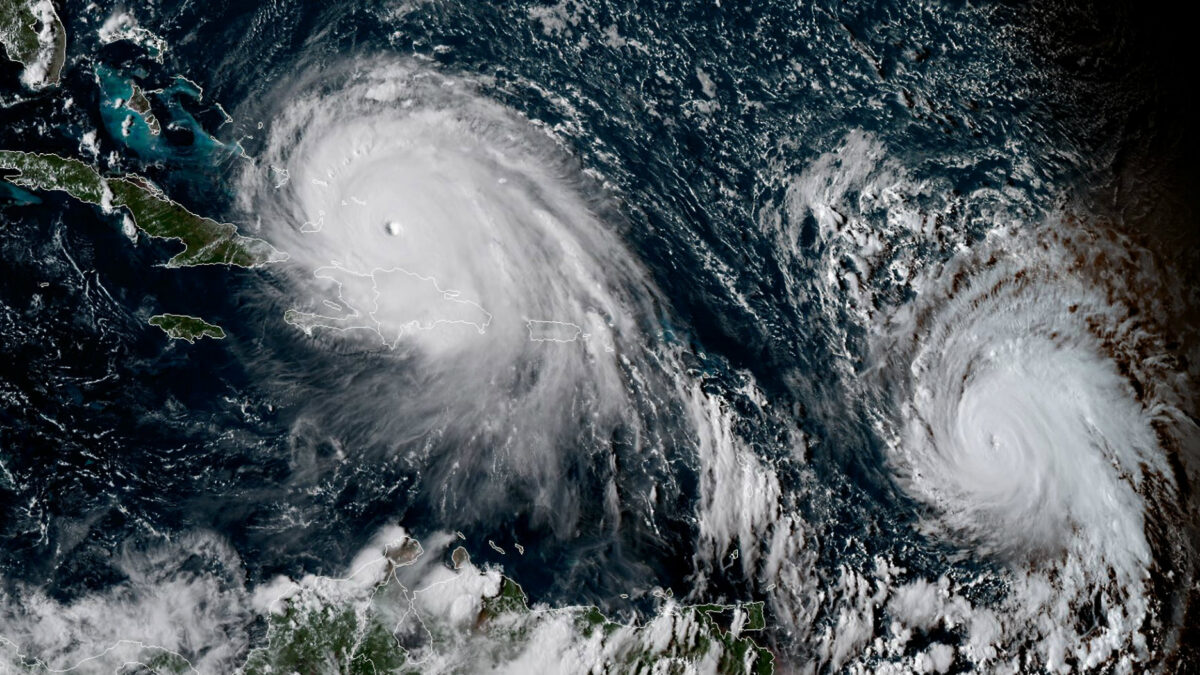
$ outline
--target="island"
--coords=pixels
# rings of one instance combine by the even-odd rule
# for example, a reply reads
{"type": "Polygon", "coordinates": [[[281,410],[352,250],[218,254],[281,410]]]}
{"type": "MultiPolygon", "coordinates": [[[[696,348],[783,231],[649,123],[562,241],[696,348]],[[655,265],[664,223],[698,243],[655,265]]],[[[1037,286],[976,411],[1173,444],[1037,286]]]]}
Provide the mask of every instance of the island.
{"type": "Polygon", "coordinates": [[[222,328],[196,317],[174,314],[161,314],[150,317],[148,323],[161,329],[172,339],[178,339],[193,343],[198,339],[209,337],[215,339],[222,339],[227,336],[222,328]]]}
{"type": "Polygon", "coordinates": [[[582,327],[574,323],[569,322],[536,320],[526,319],[526,324],[529,334],[529,340],[537,342],[575,342],[582,336],[582,327]]]}
{"type": "Polygon", "coordinates": [[[129,109],[141,116],[147,125],[151,135],[157,136],[161,134],[161,124],[152,112],[151,105],[143,90],[135,84],[132,84],[130,98],[123,104],[129,109]]]}
{"type": "Polygon", "coordinates": [[[108,214],[122,208],[133,226],[152,238],[175,239],[183,243],[184,249],[165,263],[169,267],[187,267],[216,264],[243,267],[254,267],[287,259],[286,255],[262,240],[240,235],[235,225],[216,221],[193,213],[170,199],[148,179],[135,175],[104,177],[95,168],[80,160],[55,155],[0,149],[0,178],[25,189],[61,191],[81,201],[99,206],[108,214]]]}
{"type": "Polygon", "coordinates": [[[66,31],[50,0],[0,0],[0,45],[10,60],[20,63],[25,69],[21,77],[22,83],[35,90],[58,83],[66,53],[66,31]]]}

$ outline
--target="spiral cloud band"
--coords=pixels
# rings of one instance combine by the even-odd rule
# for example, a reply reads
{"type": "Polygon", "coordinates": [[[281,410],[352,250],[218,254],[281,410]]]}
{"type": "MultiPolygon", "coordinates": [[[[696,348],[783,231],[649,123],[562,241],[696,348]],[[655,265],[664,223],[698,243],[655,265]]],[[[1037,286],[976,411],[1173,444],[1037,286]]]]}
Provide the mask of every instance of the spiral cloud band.
{"type": "MultiPolygon", "coordinates": [[[[679,391],[670,349],[657,344],[659,294],[619,238],[602,199],[545,133],[513,112],[474,92],[474,84],[394,62],[361,62],[323,72],[291,89],[279,107],[259,170],[247,172],[243,186],[246,209],[260,218],[268,238],[291,255],[287,322],[337,350],[366,348],[382,355],[388,373],[371,366],[328,403],[340,428],[351,410],[367,429],[355,443],[414,455],[428,467],[429,485],[443,486],[460,507],[480,510],[509,501],[506,484],[523,491],[539,510],[566,529],[582,507],[571,495],[582,488],[562,479],[572,466],[604,484],[613,480],[617,452],[631,453],[620,462],[625,472],[661,463],[661,446],[680,434],[660,435],[661,415],[672,413],[658,401],[679,391]]],[[[618,506],[611,496],[606,507],[616,523],[618,506]]],[[[343,361],[342,371],[360,367],[343,361]]]]}
{"type": "Polygon", "coordinates": [[[929,528],[1030,573],[1015,580],[1010,607],[1043,638],[1043,659],[1055,665],[1068,656],[1089,667],[1123,652],[1141,660],[1148,655],[1145,635],[1158,635],[1150,574],[1176,545],[1151,535],[1150,521],[1167,519],[1178,497],[1168,459],[1172,432],[1169,407],[1139,382],[1163,359],[1160,341],[1133,308],[1133,289],[1103,281],[1077,252],[1071,234],[996,231],[976,250],[959,256],[924,283],[921,297],[891,317],[883,349],[891,353],[888,371],[900,416],[890,457],[899,483],[913,496],[932,507],[929,528]],[[1096,607],[1102,619],[1083,620],[1085,607],[1096,607]]]}
{"type": "Polygon", "coordinates": [[[612,349],[614,334],[630,329],[624,304],[608,275],[624,285],[636,274],[617,243],[570,184],[563,161],[549,153],[538,155],[531,130],[498,106],[461,91],[465,85],[391,65],[365,75],[331,101],[317,98],[296,102],[278,123],[270,155],[282,163],[288,179],[279,202],[279,238],[313,269],[316,289],[330,295],[314,312],[295,312],[290,319],[299,326],[375,333],[385,346],[397,348],[407,341],[432,354],[459,353],[485,343],[512,356],[531,347],[526,343],[555,337],[569,342],[581,337],[598,349],[612,349]]]}
{"type": "MultiPolygon", "coordinates": [[[[828,659],[837,667],[871,639],[877,606],[885,604],[892,621],[884,654],[908,648],[910,637],[938,626],[964,635],[958,652],[981,669],[1022,669],[1035,662],[1048,669],[1112,667],[1129,673],[1179,644],[1178,616],[1197,566],[1187,522],[1189,470],[1198,445],[1188,384],[1165,336],[1171,321],[1170,275],[1145,249],[1099,218],[1051,212],[1039,223],[1016,218],[1033,210],[1020,196],[984,188],[962,196],[931,179],[919,179],[873,135],[855,132],[794,180],[789,196],[787,221],[777,220],[780,247],[802,250],[799,226],[810,218],[825,253],[810,274],[789,279],[796,299],[825,308],[836,332],[848,314],[863,331],[865,359],[857,361],[855,335],[835,332],[848,347],[840,373],[850,382],[848,406],[860,406],[884,444],[884,466],[929,542],[941,542],[970,565],[842,604],[828,659]]],[[[884,590],[894,582],[895,570],[879,568],[871,574],[849,575],[851,588],[870,582],[884,590]]],[[[805,593],[795,592],[779,601],[797,613],[806,612],[805,593]]]]}
{"type": "Polygon", "coordinates": [[[902,405],[904,424],[896,461],[904,484],[913,492],[943,511],[949,527],[995,550],[1013,554],[1048,553],[1081,536],[1088,546],[1120,558],[1118,569],[1148,562],[1139,489],[1147,475],[1160,478],[1167,472],[1151,418],[1096,332],[1119,330],[1127,309],[1110,303],[1104,292],[1070,269],[1071,261],[1053,250],[1017,257],[999,248],[985,260],[972,255],[943,271],[941,283],[926,289],[924,299],[893,319],[903,332],[911,382],[902,405]]]}

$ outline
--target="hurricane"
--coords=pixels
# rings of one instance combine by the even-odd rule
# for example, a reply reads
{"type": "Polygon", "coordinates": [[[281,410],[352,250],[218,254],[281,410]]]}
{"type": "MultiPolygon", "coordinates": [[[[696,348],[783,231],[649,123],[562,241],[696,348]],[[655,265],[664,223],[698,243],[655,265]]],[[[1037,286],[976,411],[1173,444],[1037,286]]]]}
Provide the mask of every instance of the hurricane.
{"type": "MultiPolygon", "coordinates": [[[[1057,236],[1049,229],[1029,243],[1001,230],[975,251],[951,262],[922,288],[921,299],[891,317],[878,356],[895,396],[891,463],[902,487],[929,507],[928,527],[1022,568],[1048,574],[1069,591],[1041,615],[1061,623],[1040,628],[1050,634],[1067,635],[1082,664],[1102,663],[1118,647],[1133,646],[1144,658],[1147,647],[1136,631],[1152,619],[1149,582],[1152,571],[1175,566],[1171,559],[1182,540],[1163,526],[1179,512],[1178,478],[1170,463],[1190,422],[1173,405],[1171,393],[1154,391],[1171,362],[1150,321],[1137,317],[1135,290],[1091,267],[1098,262],[1071,249],[1087,235],[1057,236]],[[1099,615],[1090,626],[1075,615],[1079,607],[1095,603],[1099,615]]],[[[1027,596],[1025,612],[1041,603],[1027,596]]]]}
{"type": "Polygon", "coordinates": [[[1198,138],[1185,23],[1127,2],[686,2],[393,0],[98,3],[77,0],[0,0],[0,469],[0,671],[106,673],[702,673],[1190,673],[1200,655],[1200,247],[1196,243],[1198,138]]]}
{"type": "Polygon", "coordinates": [[[1153,342],[1153,337],[1140,332],[1129,305],[1110,301],[1106,289],[1092,285],[1077,261],[1056,250],[1013,255],[998,241],[995,254],[985,249],[950,266],[922,292],[922,299],[892,319],[896,331],[904,336],[884,349],[895,349],[890,367],[905,374],[898,405],[903,422],[895,448],[895,461],[905,487],[945,513],[946,526],[996,552],[1014,556],[1051,555],[1076,545],[1113,556],[1120,569],[1149,562],[1142,517],[1146,506],[1140,492],[1173,492],[1173,481],[1154,426],[1170,416],[1161,401],[1139,399],[1139,383],[1121,375],[1121,368],[1145,370],[1159,354],[1144,354],[1138,342],[1153,342]]]}
{"type": "MultiPolygon", "coordinates": [[[[624,473],[652,474],[661,469],[676,434],[695,434],[678,398],[686,390],[676,352],[661,324],[667,314],[659,292],[620,238],[621,223],[596,181],[585,177],[545,131],[478,93],[478,84],[404,62],[365,60],[307,73],[299,86],[287,83],[288,98],[272,120],[268,149],[244,176],[243,206],[259,220],[268,239],[288,252],[285,322],[335,353],[374,350],[382,358],[323,401],[340,418],[352,409],[367,425],[369,442],[392,453],[399,446],[429,459],[430,483],[453,508],[482,515],[501,506],[513,488],[524,492],[540,514],[566,533],[580,517],[575,485],[561,478],[577,469],[611,485],[624,473]]],[[[603,507],[612,526],[621,516],[611,496],[603,507]]],[[[344,355],[333,362],[343,371],[360,367],[344,355]]],[[[660,487],[664,497],[671,490],[669,473],[660,487]]]]}
{"type": "MultiPolygon", "coordinates": [[[[825,254],[816,268],[818,281],[797,280],[797,298],[812,292],[841,325],[847,315],[863,331],[861,357],[852,332],[838,336],[849,346],[836,364],[852,383],[847,406],[867,400],[865,412],[882,443],[883,479],[895,486],[914,514],[914,527],[933,540],[996,566],[992,572],[949,572],[937,582],[897,584],[898,567],[851,579],[848,592],[872,577],[880,591],[845,602],[842,639],[830,645],[835,664],[837,643],[854,644],[854,634],[872,627],[870,604],[887,604],[897,641],[883,647],[885,653],[938,626],[966,631],[968,657],[979,666],[1027,650],[1045,667],[1131,667],[1179,644],[1178,613],[1187,600],[1162,585],[1161,578],[1191,579],[1197,562],[1186,515],[1197,440],[1190,386],[1168,336],[1178,327],[1170,291],[1175,272],[1100,214],[1062,203],[1044,214],[1030,211],[1020,195],[981,190],[965,196],[966,213],[957,195],[946,197],[891,156],[888,146],[870,135],[854,133],[793,180],[785,205],[793,222],[811,222],[825,254]],[[998,584],[1005,592],[984,602],[978,584],[998,584]],[[954,217],[974,224],[952,232],[943,226],[954,217]]],[[[780,246],[795,247],[796,230],[780,229],[780,246]]],[[[799,594],[781,593],[777,602],[796,611],[799,594]]]]}

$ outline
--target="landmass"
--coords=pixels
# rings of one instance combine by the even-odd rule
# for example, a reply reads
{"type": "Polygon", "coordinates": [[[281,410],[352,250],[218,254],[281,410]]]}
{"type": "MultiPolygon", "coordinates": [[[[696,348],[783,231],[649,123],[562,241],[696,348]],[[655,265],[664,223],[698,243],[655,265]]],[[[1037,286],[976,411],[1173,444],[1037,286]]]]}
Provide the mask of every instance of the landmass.
{"type": "Polygon", "coordinates": [[[106,212],[124,208],[135,227],[150,237],[181,240],[185,248],[166,263],[167,267],[185,267],[214,264],[253,267],[286,259],[286,255],[262,240],[239,235],[236,226],[196,215],[170,199],[154,184],[139,175],[105,178],[93,167],[79,160],[48,154],[0,150],[0,177],[17,186],[28,189],[62,191],[81,201],[99,206],[106,212]]]}
{"type": "Polygon", "coordinates": [[[140,115],[146,123],[151,134],[156,136],[161,134],[161,125],[156,117],[151,110],[151,105],[143,90],[137,84],[131,84],[132,92],[125,106],[134,112],[140,115]]]}
{"type": "Polygon", "coordinates": [[[668,600],[645,624],[613,622],[596,606],[553,608],[531,605],[520,584],[495,570],[476,567],[462,546],[453,550],[448,561],[427,559],[418,545],[384,546],[383,557],[359,566],[348,578],[307,577],[299,582],[286,582],[269,609],[266,644],[252,651],[241,672],[245,674],[329,672],[352,673],[421,673],[436,663],[438,671],[477,672],[508,664],[533,672],[594,672],[649,673],[715,672],[731,675],[767,675],[774,672],[774,656],[749,635],[766,628],[763,603],[683,606],[668,600]],[[399,549],[416,552],[398,561],[393,552],[399,549]]]}
{"type": "Polygon", "coordinates": [[[478,334],[485,334],[494,316],[477,303],[460,297],[457,291],[442,288],[435,279],[400,268],[376,269],[364,273],[336,264],[314,270],[315,278],[331,281],[338,287],[337,301],[326,301],[325,306],[332,311],[328,315],[289,309],[283,320],[310,335],[318,328],[338,330],[364,330],[378,335],[385,346],[395,349],[404,338],[423,331],[444,330],[466,330],[478,334]]]}
{"type": "Polygon", "coordinates": [[[129,41],[144,48],[153,59],[161,63],[168,48],[166,41],[148,30],[138,25],[137,18],[126,10],[117,10],[103,23],[98,32],[99,40],[103,45],[122,40],[129,41]]]}
{"type": "Polygon", "coordinates": [[[21,78],[23,84],[33,89],[38,89],[58,83],[66,53],[66,31],[50,0],[0,0],[0,43],[9,59],[20,64],[25,68],[21,78]]]}
{"type": "Polygon", "coordinates": [[[582,334],[582,327],[574,323],[555,321],[531,320],[527,319],[526,323],[529,334],[529,340],[537,342],[576,342],[582,334]]]}
{"type": "MultiPolygon", "coordinates": [[[[214,136],[208,127],[195,116],[200,113],[196,106],[204,100],[202,89],[195,83],[180,75],[175,75],[170,84],[160,88],[149,88],[139,83],[137,75],[97,62],[92,68],[100,91],[99,112],[104,127],[116,141],[148,163],[165,161],[207,168],[237,156],[246,157],[244,149],[235,139],[225,143],[214,136]],[[163,138],[169,128],[181,134],[191,133],[191,142],[186,147],[176,146],[163,138]]],[[[218,103],[207,102],[203,114],[219,113],[224,120],[211,119],[219,126],[233,121],[218,103]]]]}
{"type": "Polygon", "coordinates": [[[185,340],[192,344],[198,339],[209,337],[215,339],[222,339],[227,336],[221,327],[206,322],[199,318],[185,315],[169,314],[160,314],[152,317],[148,320],[149,324],[161,328],[170,338],[185,340]]]}

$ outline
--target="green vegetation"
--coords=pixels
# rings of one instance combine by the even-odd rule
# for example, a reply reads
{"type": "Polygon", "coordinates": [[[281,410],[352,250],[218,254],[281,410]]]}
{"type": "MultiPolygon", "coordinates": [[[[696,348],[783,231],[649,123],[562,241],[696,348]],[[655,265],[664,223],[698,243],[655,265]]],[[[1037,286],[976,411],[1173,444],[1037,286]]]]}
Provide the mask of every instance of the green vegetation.
{"type": "Polygon", "coordinates": [[[763,602],[755,602],[741,606],[748,612],[748,616],[746,624],[743,628],[744,631],[758,631],[766,629],[766,623],[763,602]]]}
{"type": "Polygon", "coordinates": [[[177,653],[154,647],[143,648],[143,654],[139,659],[152,674],[160,675],[194,673],[195,669],[192,664],[177,653]]]}
{"type": "Polygon", "coordinates": [[[4,175],[5,179],[18,186],[34,189],[63,191],[82,201],[99,205],[104,204],[110,197],[104,180],[96,170],[82,161],[52,155],[0,150],[0,171],[17,171],[17,175],[4,175]]]}
{"type": "Polygon", "coordinates": [[[138,228],[154,237],[180,239],[187,248],[168,261],[168,266],[191,266],[209,264],[225,264],[246,267],[252,267],[280,259],[280,253],[264,241],[238,235],[235,225],[213,221],[192,213],[135,177],[108,180],[108,184],[113,193],[113,205],[127,207],[138,228]]]}
{"type": "Polygon", "coordinates": [[[757,602],[743,605],[725,606],[719,611],[708,611],[694,610],[707,634],[721,643],[722,648],[719,668],[721,672],[753,673],[755,675],[769,675],[774,672],[774,658],[770,651],[757,645],[751,638],[741,637],[742,633],[749,631],[759,631],[765,628],[764,603],[757,602]],[[742,623],[740,630],[725,629],[718,620],[728,615],[730,624],[735,622],[734,614],[741,614],[742,623]]]}
{"type": "Polygon", "coordinates": [[[167,197],[155,186],[144,178],[132,175],[106,179],[84,162],[55,155],[0,150],[0,171],[16,171],[16,175],[4,175],[5,179],[18,186],[31,189],[64,191],[78,200],[101,206],[106,211],[124,207],[136,227],[151,237],[180,240],[186,248],[169,260],[166,266],[177,267],[217,264],[251,267],[281,260],[287,257],[262,240],[238,235],[236,225],[218,222],[192,213],[167,197]]]}
{"type": "Polygon", "coordinates": [[[644,625],[619,623],[608,619],[598,607],[531,608],[519,583],[501,576],[495,591],[478,598],[477,615],[445,614],[445,606],[468,607],[476,575],[489,575],[465,561],[456,578],[465,584],[442,577],[425,591],[408,590],[388,571],[375,586],[365,587],[346,580],[314,578],[302,583],[283,601],[282,610],[269,615],[266,644],[253,650],[242,671],[247,675],[274,673],[417,673],[430,663],[440,663],[439,672],[476,672],[515,662],[552,667],[556,660],[594,669],[588,672],[683,674],[702,663],[715,664],[717,672],[727,675],[768,675],[774,672],[774,656],[745,633],[764,629],[763,603],[739,605],[666,606],[644,625]],[[447,595],[429,605],[422,604],[416,593],[455,594],[454,587],[462,589],[449,606],[447,595]],[[550,654],[527,651],[543,649],[555,645],[550,654]]]}
{"type": "Polygon", "coordinates": [[[764,629],[766,625],[764,613],[764,603],[759,602],[731,605],[708,604],[692,606],[692,610],[703,613],[714,620],[728,624],[732,624],[734,620],[732,614],[735,611],[745,612],[743,619],[742,631],[755,631],[764,629]]]}
{"type": "Polygon", "coordinates": [[[36,28],[37,19],[30,9],[30,4],[24,0],[0,0],[0,41],[11,60],[24,64],[35,59],[40,45],[36,28]]]}
{"type": "Polygon", "coordinates": [[[601,612],[598,607],[592,606],[588,606],[576,620],[576,626],[585,637],[590,637],[596,629],[600,629],[604,637],[607,637],[621,628],[623,625],[612,621],[601,612]]]}
{"type": "Polygon", "coordinates": [[[271,616],[269,628],[269,647],[253,651],[244,668],[246,675],[280,673],[366,675],[397,672],[404,666],[406,659],[404,651],[386,627],[373,616],[362,616],[352,607],[341,608],[328,605],[305,611],[290,606],[284,613],[271,616]]]}
{"type": "Polygon", "coordinates": [[[26,68],[26,84],[37,87],[58,83],[62,66],[65,60],[66,40],[65,28],[56,13],[52,9],[43,17],[49,19],[53,43],[43,45],[39,37],[42,21],[34,11],[36,3],[32,0],[0,0],[0,43],[9,59],[19,63],[26,68]]]}
{"type": "MultiPolygon", "coordinates": [[[[485,663],[496,665],[520,658],[535,636],[556,641],[560,648],[578,647],[578,664],[594,658],[601,672],[644,673],[687,673],[696,663],[716,663],[718,672],[727,675],[769,675],[774,672],[774,656],[743,633],[764,628],[763,604],[668,607],[644,626],[610,621],[597,607],[576,607],[559,609],[530,608],[519,583],[502,576],[496,594],[482,597],[479,612],[475,619],[457,625],[436,614],[409,615],[419,610],[406,589],[390,593],[392,581],[383,582],[364,597],[353,598],[323,590],[301,590],[280,613],[271,615],[267,645],[254,651],[244,668],[247,675],[266,673],[310,673],[419,672],[419,666],[437,654],[451,654],[458,665],[452,672],[470,672],[485,663]],[[417,621],[430,640],[410,654],[391,631],[405,633],[417,621]],[[562,633],[563,621],[574,628],[562,633]],[[664,631],[673,637],[663,643],[664,631]]],[[[473,566],[463,574],[480,574],[473,566]]]]}
{"type": "Polygon", "coordinates": [[[528,611],[527,598],[519,584],[505,576],[501,582],[499,593],[493,597],[484,598],[480,620],[484,621],[511,612],[528,611]]]}
{"type": "Polygon", "coordinates": [[[162,314],[151,317],[148,323],[161,329],[171,338],[186,340],[191,343],[198,339],[209,337],[216,339],[223,339],[226,335],[222,328],[204,321],[198,318],[184,315],[162,314]]]}

